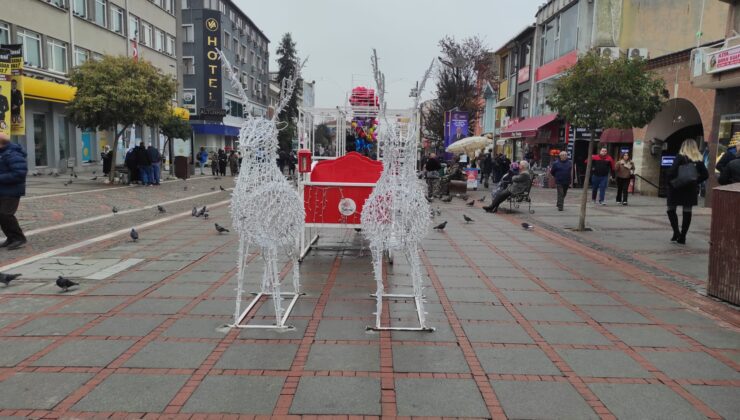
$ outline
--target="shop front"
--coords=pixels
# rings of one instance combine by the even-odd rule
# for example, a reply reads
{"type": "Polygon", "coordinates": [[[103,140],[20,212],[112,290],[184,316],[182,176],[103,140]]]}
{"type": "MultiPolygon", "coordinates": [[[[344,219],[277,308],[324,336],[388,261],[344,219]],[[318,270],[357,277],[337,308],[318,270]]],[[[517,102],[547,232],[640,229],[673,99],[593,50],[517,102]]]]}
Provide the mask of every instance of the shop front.
{"type": "Polygon", "coordinates": [[[511,154],[506,156],[513,160],[518,160],[525,159],[529,160],[533,167],[546,167],[549,163],[549,152],[551,147],[557,145],[559,134],[559,122],[557,118],[557,114],[549,114],[525,119],[512,124],[501,131],[501,139],[506,140],[507,146],[511,150],[511,154]]]}

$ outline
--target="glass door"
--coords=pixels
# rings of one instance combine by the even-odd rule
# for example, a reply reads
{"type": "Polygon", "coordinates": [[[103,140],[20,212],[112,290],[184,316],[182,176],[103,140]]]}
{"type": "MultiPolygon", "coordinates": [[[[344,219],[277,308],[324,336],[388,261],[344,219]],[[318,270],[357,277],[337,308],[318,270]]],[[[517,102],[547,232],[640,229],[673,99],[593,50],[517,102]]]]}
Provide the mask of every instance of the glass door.
{"type": "Polygon", "coordinates": [[[34,130],[35,165],[38,167],[44,167],[48,166],[47,145],[48,137],[47,139],[46,118],[46,114],[33,114],[34,130]]]}

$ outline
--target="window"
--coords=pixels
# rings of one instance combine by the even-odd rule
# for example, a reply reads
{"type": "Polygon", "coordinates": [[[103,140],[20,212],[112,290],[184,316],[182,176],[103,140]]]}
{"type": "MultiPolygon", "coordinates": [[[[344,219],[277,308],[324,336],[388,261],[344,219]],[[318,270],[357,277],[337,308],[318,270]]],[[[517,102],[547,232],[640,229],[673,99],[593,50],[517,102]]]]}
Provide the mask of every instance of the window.
{"type": "Polygon", "coordinates": [[[18,29],[17,34],[17,42],[22,44],[23,46],[24,61],[28,63],[30,66],[41,67],[42,63],[41,50],[41,36],[37,33],[22,29],[18,29]]]}
{"type": "Polygon", "coordinates": [[[559,56],[562,56],[576,49],[578,30],[578,8],[574,6],[562,13],[560,17],[560,35],[559,56]]]}
{"type": "Polygon", "coordinates": [[[194,57],[184,57],[182,58],[183,66],[183,73],[186,75],[193,75],[195,74],[195,70],[194,57]]]}
{"type": "Polygon", "coordinates": [[[543,29],[542,40],[542,60],[541,65],[549,62],[556,58],[557,50],[557,40],[558,26],[559,22],[557,17],[546,24],[543,29]]]}
{"type": "Polygon", "coordinates": [[[79,16],[86,17],[87,13],[87,0],[73,0],[73,12],[74,14],[79,16]]]}
{"type": "Polygon", "coordinates": [[[239,43],[237,38],[233,36],[232,41],[232,50],[236,53],[238,54],[239,52],[239,43]]]}
{"type": "Polygon", "coordinates": [[[224,33],[225,35],[225,40],[223,44],[224,45],[224,49],[228,49],[230,47],[230,43],[231,37],[230,33],[225,31],[224,33]]]}
{"type": "Polygon", "coordinates": [[[142,22],[142,32],[140,37],[139,38],[140,42],[143,44],[151,47],[153,45],[152,42],[153,41],[152,36],[152,26],[146,22],[142,22]]]}
{"type": "Polygon", "coordinates": [[[220,0],[219,3],[219,10],[222,14],[226,14],[227,12],[226,4],[225,4],[223,0],[220,0]]]}
{"type": "Polygon", "coordinates": [[[165,50],[168,55],[173,56],[175,55],[175,41],[174,37],[167,35],[166,38],[165,50]]]}
{"type": "Polygon", "coordinates": [[[154,43],[154,48],[158,51],[163,51],[165,42],[164,37],[164,33],[160,30],[155,28],[154,36],[155,34],[154,43]]]}
{"type": "Polygon", "coordinates": [[[124,15],[123,10],[116,6],[111,5],[110,9],[111,11],[111,30],[117,33],[122,34],[124,33],[124,15]]]}
{"type": "Polygon", "coordinates": [[[75,46],[74,56],[73,61],[74,59],[74,66],[78,66],[89,60],[89,51],[86,50],[82,48],[76,47],[75,46]]]}
{"type": "Polygon", "coordinates": [[[95,10],[94,19],[95,23],[103,27],[107,27],[106,23],[106,18],[107,14],[106,12],[107,0],[95,0],[95,10]]]}
{"type": "Polygon", "coordinates": [[[61,8],[66,6],[65,0],[52,0],[52,4],[53,4],[56,6],[61,8]]]}
{"type": "Polygon", "coordinates": [[[189,2],[190,4],[189,0],[181,0],[181,8],[184,9],[189,9],[190,7],[189,2]]]}
{"type": "Polygon", "coordinates": [[[135,16],[131,14],[129,14],[129,37],[132,39],[138,39],[140,42],[140,24],[139,19],[135,16]]]}
{"type": "Polygon", "coordinates": [[[67,44],[61,41],[49,38],[47,41],[47,53],[48,69],[56,72],[63,73],[67,73],[67,44]]]}
{"type": "Polygon", "coordinates": [[[103,55],[98,53],[94,53],[93,51],[92,55],[92,59],[95,61],[101,61],[103,59],[103,55]]]}
{"type": "Polygon", "coordinates": [[[526,91],[519,93],[518,104],[518,117],[529,117],[529,97],[530,99],[529,91],[526,91]]]}
{"type": "Polygon", "coordinates": [[[244,107],[242,103],[229,99],[227,99],[225,105],[228,110],[228,114],[235,117],[244,117],[244,107]]]}
{"type": "Polygon", "coordinates": [[[0,44],[9,44],[10,42],[10,34],[9,25],[6,23],[0,22],[0,44]]]}
{"type": "Polygon", "coordinates": [[[171,14],[174,13],[174,6],[173,1],[175,0],[164,0],[164,8],[167,12],[171,14]]]}
{"type": "Polygon", "coordinates": [[[182,25],[183,30],[184,42],[189,43],[193,43],[194,41],[194,26],[191,24],[187,25],[182,25]]]}
{"type": "Polygon", "coordinates": [[[519,60],[520,66],[518,67],[522,68],[526,67],[530,65],[531,48],[531,44],[527,43],[526,45],[522,45],[520,48],[520,55],[519,60]]]}

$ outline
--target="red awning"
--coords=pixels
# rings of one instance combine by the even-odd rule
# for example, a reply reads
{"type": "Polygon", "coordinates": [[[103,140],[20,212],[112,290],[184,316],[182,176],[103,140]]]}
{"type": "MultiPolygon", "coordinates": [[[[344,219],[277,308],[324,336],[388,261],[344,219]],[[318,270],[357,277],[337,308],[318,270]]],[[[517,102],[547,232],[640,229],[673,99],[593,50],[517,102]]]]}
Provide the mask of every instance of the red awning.
{"type": "Polygon", "coordinates": [[[516,138],[537,137],[537,130],[552,122],[557,118],[557,114],[550,114],[528,118],[503,129],[501,133],[501,138],[516,138]]]}
{"type": "Polygon", "coordinates": [[[605,129],[600,138],[600,142],[605,143],[633,143],[634,139],[633,134],[633,129],[627,129],[623,130],[621,129],[605,129]]]}

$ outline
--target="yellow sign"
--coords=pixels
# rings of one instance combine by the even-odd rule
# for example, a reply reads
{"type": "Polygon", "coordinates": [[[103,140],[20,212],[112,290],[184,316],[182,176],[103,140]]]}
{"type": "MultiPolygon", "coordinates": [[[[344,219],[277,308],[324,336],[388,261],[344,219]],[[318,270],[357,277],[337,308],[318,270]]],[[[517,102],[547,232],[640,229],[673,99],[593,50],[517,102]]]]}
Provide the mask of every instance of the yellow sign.
{"type": "Polygon", "coordinates": [[[25,109],[23,73],[23,68],[24,64],[22,50],[22,44],[14,44],[10,45],[4,45],[1,47],[10,50],[11,78],[10,100],[11,118],[11,131],[13,135],[25,135],[25,109]]]}
{"type": "Polygon", "coordinates": [[[11,134],[11,122],[10,101],[9,99],[11,87],[11,75],[10,50],[6,49],[0,48],[0,133],[11,134]]]}
{"type": "Polygon", "coordinates": [[[210,18],[206,20],[206,28],[211,31],[214,32],[217,30],[218,30],[219,25],[217,20],[213,18],[210,18]]]}

